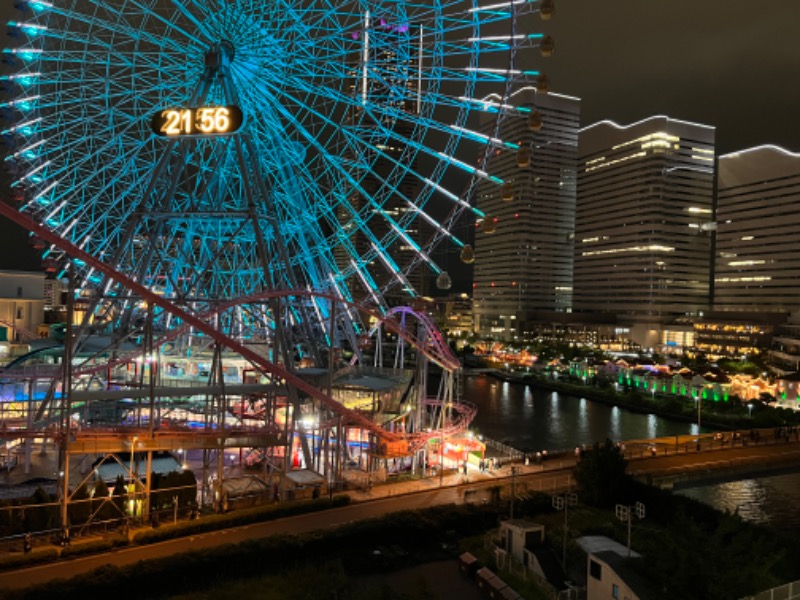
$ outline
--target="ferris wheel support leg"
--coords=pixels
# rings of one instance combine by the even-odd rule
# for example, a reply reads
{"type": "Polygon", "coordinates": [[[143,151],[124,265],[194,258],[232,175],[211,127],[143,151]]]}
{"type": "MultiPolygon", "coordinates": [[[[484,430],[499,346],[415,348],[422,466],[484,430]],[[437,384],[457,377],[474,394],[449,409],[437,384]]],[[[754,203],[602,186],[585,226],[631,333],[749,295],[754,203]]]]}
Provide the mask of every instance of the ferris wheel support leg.
{"type": "MultiPolygon", "coordinates": [[[[146,457],[146,473],[143,508],[143,519],[148,523],[151,519],[151,513],[152,509],[150,501],[151,496],[152,470],[152,466],[153,450],[148,449],[146,457]]],[[[153,414],[151,410],[149,420],[153,421],[153,414]]]]}
{"type": "Polygon", "coordinates": [[[0,202],[0,214],[6,217],[45,240],[55,245],[73,258],[79,259],[97,271],[114,280],[124,287],[179,319],[187,326],[192,327],[203,333],[216,342],[222,344],[252,363],[266,374],[282,379],[286,382],[291,400],[295,401],[301,391],[309,397],[319,400],[336,414],[346,416],[349,421],[366,429],[374,438],[392,440],[398,438],[364,416],[343,406],[292,372],[290,363],[285,362],[283,366],[274,363],[219,330],[202,318],[177,305],[173,301],[158,294],[96,257],[83,250],[70,241],[53,232],[27,215],[20,212],[4,202],[0,202]]]}
{"type": "Polygon", "coordinates": [[[207,503],[207,498],[209,485],[208,466],[208,462],[209,458],[208,449],[204,448],[202,452],[202,479],[200,495],[200,504],[201,508],[205,507],[207,503]]]}
{"type": "MultiPolygon", "coordinates": [[[[28,431],[33,431],[33,425],[34,398],[35,386],[35,379],[31,379],[29,382],[28,401],[27,416],[27,425],[28,431]]],[[[24,473],[29,476],[31,469],[31,458],[33,446],[33,439],[29,436],[25,438],[24,445],[24,473]]],[[[42,444],[44,449],[46,437],[42,444]]]]}

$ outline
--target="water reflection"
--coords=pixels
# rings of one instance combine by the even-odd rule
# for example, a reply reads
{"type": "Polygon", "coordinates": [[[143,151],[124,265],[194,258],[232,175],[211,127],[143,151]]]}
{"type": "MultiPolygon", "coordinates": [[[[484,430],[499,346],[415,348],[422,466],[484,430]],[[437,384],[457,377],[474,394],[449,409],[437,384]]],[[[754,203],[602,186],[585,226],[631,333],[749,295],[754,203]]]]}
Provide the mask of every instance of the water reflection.
{"type": "MultiPolygon", "coordinates": [[[[549,410],[542,414],[549,420],[553,429],[557,430],[561,428],[561,413],[559,405],[559,397],[557,393],[553,392],[550,395],[549,410]]],[[[543,448],[547,448],[547,446],[543,446],[543,448]]],[[[526,386],[527,389],[531,389],[526,386]]]]}
{"type": "Polygon", "coordinates": [[[668,421],[655,416],[628,412],[616,407],[519,384],[498,381],[486,376],[467,376],[464,382],[464,399],[478,405],[478,413],[472,429],[482,435],[508,443],[520,449],[534,451],[545,449],[549,451],[568,450],[581,445],[591,445],[609,438],[615,441],[689,434],[691,425],[687,423],[668,421]]]}
{"type": "Polygon", "coordinates": [[[505,405],[509,400],[509,390],[510,386],[509,382],[503,382],[501,386],[501,400],[505,405]]]}
{"type": "Polygon", "coordinates": [[[621,411],[618,407],[614,406],[611,410],[610,416],[611,416],[610,426],[613,434],[613,439],[621,439],[620,432],[620,417],[621,411]]]}
{"type": "Polygon", "coordinates": [[[744,520],[775,527],[800,531],[800,502],[798,502],[798,490],[800,490],[800,472],[717,484],[680,490],[676,493],[695,499],[723,511],[739,514],[744,520]]]}
{"type": "Polygon", "coordinates": [[[648,419],[647,421],[649,437],[651,438],[658,437],[658,424],[655,415],[648,415],[648,419]]]}
{"type": "Polygon", "coordinates": [[[524,394],[523,411],[522,415],[524,419],[528,419],[533,418],[534,412],[534,406],[533,395],[530,389],[526,387],[524,394]]]}
{"type": "MultiPolygon", "coordinates": [[[[584,444],[591,445],[609,438],[615,441],[698,434],[697,423],[674,422],[652,415],[633,413],[613,406],[508,382],[502,384],[489,377],[469,376],[464,380],[464,399],[477,404],[478,412],[472,428],[478,433],[526,451],[546,450],[550,451],[569,450],[584,444]]],[[[746,480],[689,489],[678,492],[724,510],[735,512],[749,521],[790,528],[800,532],[800,472],[789,475],[746,480]]]]}

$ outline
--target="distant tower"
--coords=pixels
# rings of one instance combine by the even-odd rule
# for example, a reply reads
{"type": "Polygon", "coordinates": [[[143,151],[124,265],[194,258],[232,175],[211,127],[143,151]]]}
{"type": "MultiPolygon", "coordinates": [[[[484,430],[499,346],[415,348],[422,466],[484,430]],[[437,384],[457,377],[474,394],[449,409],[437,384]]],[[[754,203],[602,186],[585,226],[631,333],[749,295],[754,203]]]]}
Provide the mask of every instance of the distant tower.
{"type": "Polygon", "coordinates": [[[800,155],[775,146],[760,146],[720,156],[718,167],[717,243],[716,247],[714,308],[719,311],[764,312],[797,312],[800,308],[800,286],[797,278],[800,271],[800,212],[797,205],[800,198],[800,155]]]}
{"type": "Polygon", "coordinates": [[[657,345],[661,325],[679,315],[694,315],[709,307],[711,258],[714,223],[714,128],[660,116],[655,116],[625,127],[604,120],[580,131],[578,194],[575,230],[574,311],[579,312],[606,312],[633,323],[632,338],[648,348],[657,345]]]}
{"type": "Polygon", "coordinates": [[[520,110],[521,116],[505,118],[498,132],[483,129],[485,134],[519,145],[518,151],[497,150],[487,163],[488,172],[506,182],[503,187],[488,183],[478,187],[476,206],[488,216],[475,230],[474,297],[474,327],[477,334],[509,339],[526,334],[526,324],[545,313],[569,311],[571,305],[574,215],[576,196],[576,168],[580,105],[580,99],[558,94],[538,92],[535,88],[526,87],[511,95],[511,102],[520,110]]]}

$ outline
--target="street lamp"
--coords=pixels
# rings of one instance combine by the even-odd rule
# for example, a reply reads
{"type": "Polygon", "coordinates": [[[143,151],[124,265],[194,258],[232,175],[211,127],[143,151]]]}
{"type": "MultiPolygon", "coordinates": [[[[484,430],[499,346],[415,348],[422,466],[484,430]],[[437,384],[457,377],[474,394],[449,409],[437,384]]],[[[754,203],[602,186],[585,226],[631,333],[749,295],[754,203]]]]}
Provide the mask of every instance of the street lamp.
{"type": "Polygon", "coordinates": [[[566,573],[566,551],[567,529],[567,521],[568,507],[576,505],[578,499],[576,493],[567,492],[562,495],[557,495],[552,497],[553,507],[557,510],[564,510],[564,522],[563,543],[562,566],[566,573]]]}
{"type": "Polygon", "coordinates": [[[510,505],[510,517],[513,521],[514,517],[514,503],[516,495],[516,476],[519,471],[518,467],[512,465],[511,469],[512,477],[512,489],[510,505]]]}
{"type": "Polygon", "coordinates": [[[136,487],[134,466],[135,448],[138,439],[135,435],[131,443],[130,464],[130,487],[129,510],[131,518],[135,513],[135,493],[136,487]]]}
{"type": "Polygon", "coordinates": [[[444,435],[442,431],[439,446],[439,487],[443,487],[444,462],[444,435]]]}
{"type": "Polygon", "coordinates": [[[645,515],[645,505],[642,503],[637,501],[634,506],[616,505],[616,515],[618,519],[624,523],[627,522],[628,528],[627,549],[628,547],[628,559],[631,555],[631,533],[632,521],[634,516],[640,519],[643,519],[645,515]]]}
{"type": "Polygon", "coordinates": [[[749,416],[752,420],[752,412],[753,406],[752,402],[750,403],[748,403],[749,416]]]}

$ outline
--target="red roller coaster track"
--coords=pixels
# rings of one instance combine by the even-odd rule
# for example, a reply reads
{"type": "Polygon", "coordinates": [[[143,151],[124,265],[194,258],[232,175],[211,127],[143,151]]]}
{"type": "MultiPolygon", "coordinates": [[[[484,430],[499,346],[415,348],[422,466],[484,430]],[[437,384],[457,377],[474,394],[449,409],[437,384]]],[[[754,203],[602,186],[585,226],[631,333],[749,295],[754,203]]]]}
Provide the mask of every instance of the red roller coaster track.
{"type": "MultiPolygon", "coordinates": [[[[374,434],[383,446],[390,445],[398,451],[397,445],[406,444],[408,449],[417,448],[432,436],[440,436],[442,432],[405,434],[388,431],[358,412],[348,409],[332,398],[294,374],[275,364],[218,330],[199,316],[190,313],[149,289],[36,222],[27,215],[16,210],[4,202],[0,202],[0,214],[60,249],[73,258],[79,259],[137,295],[181,320],[185,327],[193,327],[206,335],[215,342],[237,353],[265,373],[272,375],[319,401],[348,424],[356,425],[374,434]]],[[[428,331],[429,345],[424,344],[391,320],[392,314],[382,318],[383,322],[437,363],[448,369],[457,368],[458,362],[436,329],[428,321],[414,314],[428,331]]],[[[293,292],[273,291],[230,301],[225,307],[277,296],[324,296],[332,301],[342,302],[360,308],[364,308],[342,299],[306,291],[293,292]]],[[[464,428],[469,422],[474,412],[466,405],[457,427],[464,428]]],[[[223,307],[218,307],[214,312],[218,312],[223,307]]]]}

